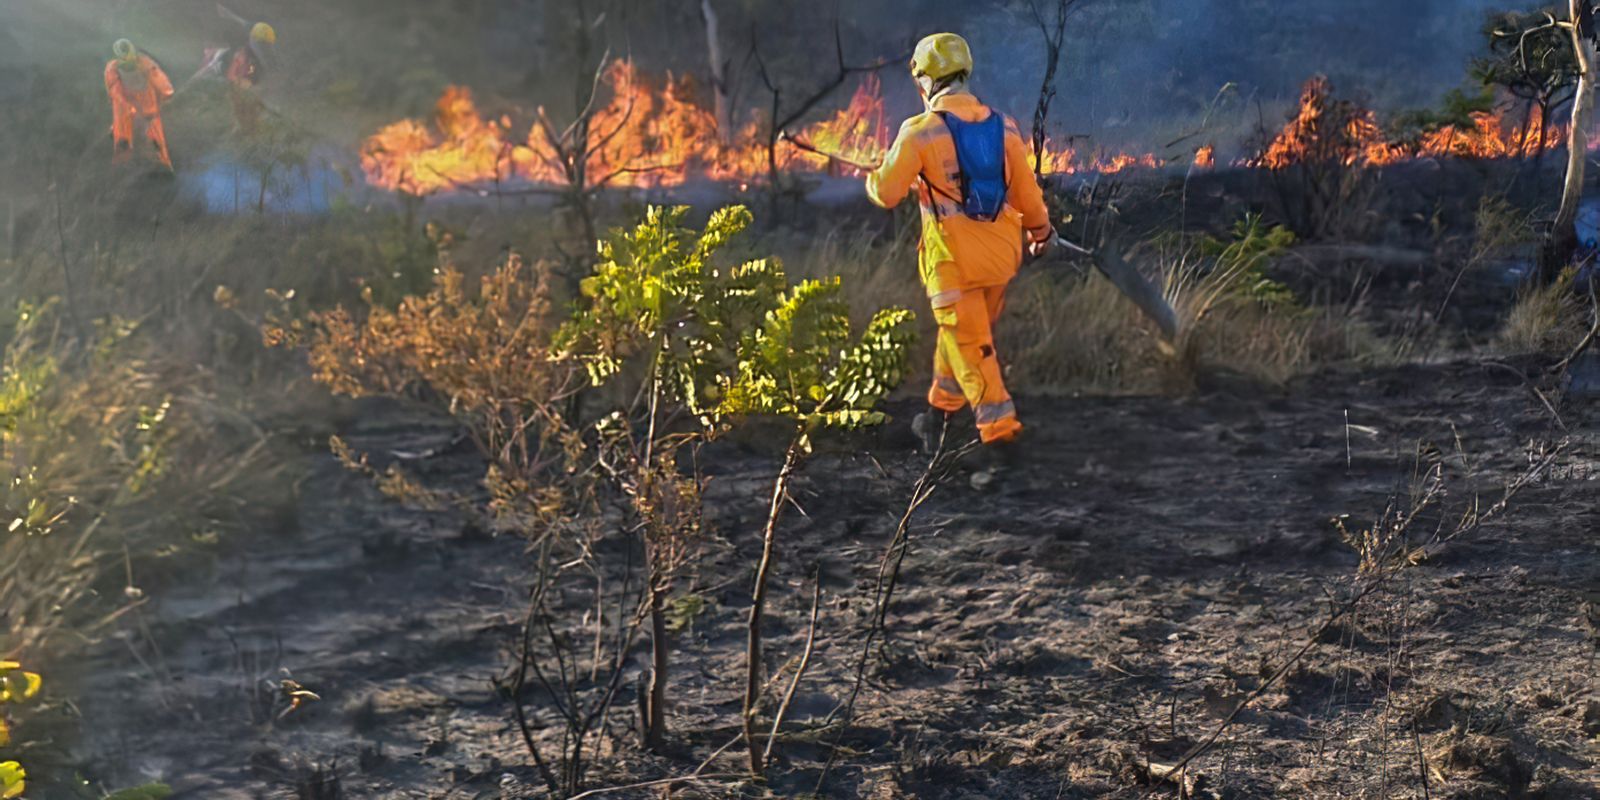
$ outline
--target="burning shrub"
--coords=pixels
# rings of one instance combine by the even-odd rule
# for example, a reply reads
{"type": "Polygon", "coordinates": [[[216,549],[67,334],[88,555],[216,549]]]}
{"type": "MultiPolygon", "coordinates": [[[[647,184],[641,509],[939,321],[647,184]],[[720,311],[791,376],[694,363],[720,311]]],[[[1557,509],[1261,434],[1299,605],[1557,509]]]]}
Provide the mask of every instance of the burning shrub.
{"type": "Polygon", "coordinates": [[[1349,233],[1363,225],[1376,186],[1366,167],[1391,161],[1395,156],[1392,146],[1385,140],[1372,112],[1351,101],[1334,98],[1328,79],[1318,76],[1304,86],[1297,112],[1251,165],[1266,168],[1277,197],[1279,212],[1286,223],[1300,235],[1310,238],[1349,233]]]}
{"type": "MultiPolygon", "coordinates": [[[[609,98],[584,113],[582,126],[560,127],[540,109],[524,137],[515,135],[511,118],[485,119],[466,87],[450,86],[437,102],[433,127],[413,119],[390,124],[363,142],[361,157],[364,174],[373,185],[418,196],[491,182],[520,181],[566,187],[581,179],[583,189],[606,186],[656,187],[680,185],[695,174],[728,181],[754,181],[766,174],[769,164],[755,120],[743,125],[736,137],[720,137],[714,115],[689,101],[690,87],[669,75],[657,91],[630,60],[617,60],[603,68],[601,79],[609,98]],[[584,142],[573,138],[582,127],[584,142]]],[[[878,160],[889,145],[890,133],[876,77],[868,75],[847,104],[830,117],[806,127],[800,138],[819,149],[864,161],[878,160]]],[[[782,142],[775,156],[778,168],[820,172],[831,168],[830,160],[782,142]]]]}
{"type": "Polygon", "coordinates": [[[1327,79],[1318,75],[1305,84],[1295,114],[1266,144],[1260,155],[1246,164],[1266,170],[1278,199],[1278,212],[1290,227],[1304,238],[1358,235],[1369,227],[1375,186],[1372,170],[1419,157],[1492,159],[1521,158],[1542,154],[1548,141],[1565,135],[1536,105],[1520,124],[1509,120],[1505,110],[1493,108],[1493,94],[1450,93],[1440,111],[1413,112],[1396,118],[1387,132],[1372,110],[1351,99],[1338,97],[1327,79]]]}

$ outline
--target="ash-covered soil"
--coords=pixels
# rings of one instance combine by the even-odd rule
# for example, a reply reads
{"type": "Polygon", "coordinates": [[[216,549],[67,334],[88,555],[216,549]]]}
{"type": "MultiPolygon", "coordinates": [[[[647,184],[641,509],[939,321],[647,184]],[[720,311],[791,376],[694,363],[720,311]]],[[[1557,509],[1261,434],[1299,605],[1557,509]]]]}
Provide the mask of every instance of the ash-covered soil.
{"type": "MultiPolygon", "coordinates": [[[[1501,498],[1502,490],[1565,438],[1565,450],[1497,516],[1398,576],[1327,633],[1191,765],[1196,797],[1600,797],[1600,704],[1580,595],[1600,588],[1594,409],[1568,402],[1558,423],[1510,365],[1466,362],[1319,374],[1287,389],[1213,388],[1194,398],[1021,398],[1029,434],[1013,469],[981,492],[962,479],[944,487],[916,516],[884,647],[874,649],[855,717],[821,797],[1050,798],[1176,796],[1175,787],[1150,784],[1149,763],[1168,764],[1210,733],[1316,630],[1353,584],[1359,563],[1333,519],[1354,533],[1393,506],[1406,509],[1421,474],[1440,469],[1449,495],[1414,525],[1419,536],[1501,498]]],[[[496,678],[505,674],[525,606],[532,560],[520,539],[491,537],[453,512],[409,510],[383,500],[364,478],[316,452],[292,523],[236,542],[205,577],[151,590],[152,600],[84,665],[84,773],[111,784],[164,779],[184,798],[333,797],[307,788],[336,774],[345,797],[513,798],[543,795],[496,678]],[[269,685],[290,676],[323,698],[285,716],[269,685]]],[[[815,791],[866,630],[878,561],[924,462],[904,440],[915,403],[903,404],[892,427],[856,452],[818,456],[804,471],[785,522],[767,629],[772,670],[801,653],[816,570],[823,586],[816,652],[791,710],[768,785],[721,779],[677,786],[675,797],[796,796],[815,791]]],[[[639,754],[631,692],[610,717],[616,746],[599,754],[588,785],[603,788],[690,773],[737,732],[750,578],[775,458],[729,443],[706,452],[713,544],[678,592],[704,602],[677,638],[668,756],[639,754]]],[[[368,414],[344,432],[357,448],[406,455],[410,469],[470,486],[481,469],[450,428],[391,411],[368,414]]],[[[743,748],[735,746],[703,769],[706,775],[740,772],[743,748]]],[[[529,692],[547,745],[559,735],[551,707],[529,692]]],[[[606,796],[660,797],[660,787],[606,796]]]]}

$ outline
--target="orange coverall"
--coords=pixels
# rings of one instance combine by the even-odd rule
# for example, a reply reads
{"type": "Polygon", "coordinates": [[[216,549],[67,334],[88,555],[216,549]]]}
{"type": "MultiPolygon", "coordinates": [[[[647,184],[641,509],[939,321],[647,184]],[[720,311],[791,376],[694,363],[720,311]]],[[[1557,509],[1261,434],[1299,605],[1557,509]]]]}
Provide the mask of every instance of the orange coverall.
{"type": "MultiPolygon", "coordinates": [[[[966,217],[961,208],[960,173],[953,139],[939,114],[929,111],[905,121],[883,165],[867,177],[866,190],[871,201],[884,208],[894,207],[916,187],[921,208],[922,233],[919,248],[919,269],[938,327],[933,380],[927,400],[931,406],[950,413],[972,404],[981,439],[986,443],[1010,441],[1022,431],[1012,400],[1004,385],[991,330],[1003,308],[1005,291],[1022,262],[1024,228],[1034,242],[1048,240],[1052,230],[1043,195],[1030,168],[1028,152],[1015,121],[1007,116],[1005,144],[1008,179],[1007,204],[996,221],[986,222],[966,217]]],[[[983,121],[993,112],[968,93],[952,93],[935,98],[931,106],[970,122],[983,121]]]]}
{"type": "Polygon", "coordinates": [[[114,59],[107,64],[104,74],[106,89],[113,111],[112,130],[115,160],[124,161],[133,148],[133,137],[137,120],[143,120],[146,135],[156,147],[161,162],[168,168],[172,166],[160,114],[160,104],[175,93],[168,77],[152,58],[140,53],[132,68],[123,69],[120,62],[114,59]]]}
{"type": "Polygon", "coordinates": [[[262,72],[259,60],[246,44],[235,48],[229,61],[226,77],[230,85],[229,92],[237,129],[243,133],[253,133],[258,126],[262,109],[262,102],[252,91],[262,72]]]}

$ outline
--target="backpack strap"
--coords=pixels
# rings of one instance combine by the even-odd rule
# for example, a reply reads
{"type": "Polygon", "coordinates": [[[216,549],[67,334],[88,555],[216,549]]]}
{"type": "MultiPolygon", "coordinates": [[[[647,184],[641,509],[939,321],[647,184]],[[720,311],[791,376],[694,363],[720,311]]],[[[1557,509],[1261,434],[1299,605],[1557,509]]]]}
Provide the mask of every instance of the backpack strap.
{"type": "MultiPolygon", "coordinates": [[[[939,189],[933,182],[929,180],[925,172],[919,172],[919,178],[930,194],[949,201],[958,209],[962,207],[963,203],[961,197],[952,195],[939,189]]],[[[954,146],[954,135],[949,118],[950,111],[934,111],[944,124],[954,146]]],[[[940,205],[936,199],[931,205],[933,213],[936,219],[943,219],[945,215],[940,213],[940,205]]]]}

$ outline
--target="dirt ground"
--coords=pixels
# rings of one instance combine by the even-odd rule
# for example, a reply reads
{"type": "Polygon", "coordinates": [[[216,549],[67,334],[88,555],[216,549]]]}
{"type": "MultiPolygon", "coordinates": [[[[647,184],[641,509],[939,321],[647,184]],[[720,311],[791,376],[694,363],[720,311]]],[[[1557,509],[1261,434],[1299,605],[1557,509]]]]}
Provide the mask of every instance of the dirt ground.
{"type": "MultiPolygon", "coordinates": [[[[1310,376],[1284,391],[1215,386],[1194,398],[1021,398],[1030,436],[1011,472],[982,492],[957,480],[918,513],[884,648],[877,651],[841,755],[821,797],[1036,798],[1175,796],[1174,788],[1149,786],[1147,763],[1170,763],[1209,733],[1316,629],[1351,585],[1358,561],[1332,520],[1355,532],[1410,496],[1420,474],[1437,463],[1450,493],[1435,516],[1450,522],[1476,502],[1485,508],[1559,440],[1567,446],[1504,513],[1393,580],[1251,705],[1192,768],[1200,797],[1600,797],[1600,716],[1580,594],[1599,587],[1594,409],[1569,401],[1559,424],[1517,373],[1534,365],[1466,362],[1310,376]]],[[[515,798],[543,792],[493,678],[504,673],[527,591],[529,559],[520,540],[491,537],[453,513],[406,510],[385,500],[361,477],[312,449],[293,522],[236,541],[208,576],[159,591],[127,634],[97,648],[79,710],[90,724],[77,754],[90,776],[111,783],[160,778],[186,798],[314,797],[307,785],[336,774],[346,797],[515,798]],[[323,698],[285,717],[269,686],[289,675],[323,698]]],[[[823,581],[816,653],[793,707],[769,786],[716,780],[678,786],[678,797],[795,796],[813,791],[852,681],[879,558],[924,461],[907,445],[910,401],[871,449],[818,457],[800,479],[786,524],[767,634],[773,668],[801,652],[814,568],[823,581]]],[[[641,757],[631,741],[631,700],[612,719],[620,750],[602,754],[589,783],[600,788],[689,773],[737,731],[747,589],[774,460],[749,448],[726,444],[706,456],[715,544],[699,572],[679,588],[706,601],[678,640],[669,757],[641,757]]],[[[481,472],[449,426],[372,404],[343,431],[357,448],[404,456],[413,469],[469,485],[481,472]]],[[[705,769],[707,775],[740,770],[737,746],[705,769]]]]}

